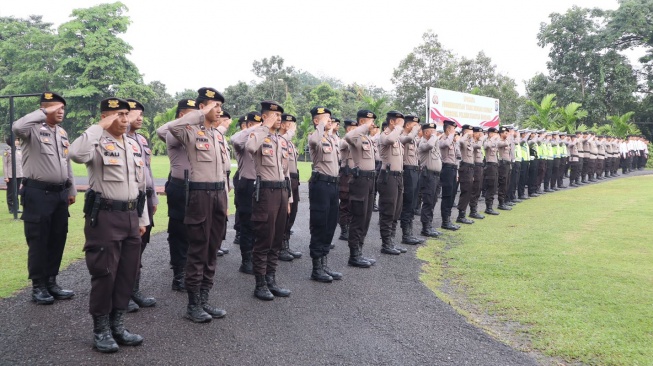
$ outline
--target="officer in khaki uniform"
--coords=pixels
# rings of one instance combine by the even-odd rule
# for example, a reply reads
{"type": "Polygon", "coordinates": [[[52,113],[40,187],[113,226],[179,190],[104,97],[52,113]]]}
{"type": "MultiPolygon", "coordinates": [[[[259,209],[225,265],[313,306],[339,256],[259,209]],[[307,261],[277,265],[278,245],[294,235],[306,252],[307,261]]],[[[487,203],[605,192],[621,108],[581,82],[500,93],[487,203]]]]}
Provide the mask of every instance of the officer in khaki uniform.
{"type": "Polygon", "coordinates": [[[356,121],[349,122],[352,127],[343,138],[349,144],[349,153],[353,162],[353,173],[348,183],[350,209],[352,213],[348,241],[350,253],[348,265],[361,268],[367,268],[376,263],[376,259],[363,257],[362,250],[369,227],[373,209],[375,180],[376,175],[374,149],[372,138],[369,134],[374,125],[376,115],[368,110],[358,110],[356,121]]]}
{"type": "Polygon", "coordinates": [[[458,170],[458,181],[460,184],[460,194],[457,208],[459,213],[456,222],[466,224],[472,224],[475,222],[465,217],[468,204],[471,200],[473,192],[474,176],[474,157],[473,134],[473,127],[469,125],[462,125],[462,135],[458,141],[461,153],[461,161],[458,170]]]}
{"type": "Polygon", "coordinates": [[[283,114],[279,134],[285,139],[288,146],[288,159],[290,180],[293,200],[290,213],[285,227],[282,248],[279,255],[280,260],[291,260],[301,258],[302,253],[291,249],[289,243],[292,228],[297,216],[299,200],[299,178],[298,163],[299,154],[292,140],[296,132],[296,117],[290,114],[283,114]]]}
{"type": "Polygon", "coordinates": [[[379,177],[377,179],[377,184],[379,195],[379,215],[382,244],[381,252],[385,254],[398,255],[406,250],[395,245],[394,239],[396,232],[397,220],[399,219],[403,202],[403,147],[400,137],[403,131],[404,121],[404,116],[401,112],[395,111],[389,111],[386,116],[387,127],[381,134],[379,141],[379,147],[382,165],[379,177]]]}
{"type": "MultiPolygon", "coordinates": [[[[155,191],[154,180],[151,169],[151,164],[152,152],[148,140],[142,135],[136,132],[142,128],[144,107],[143,104],[134,99],[126,99],[130,107],[128,118],[130,125],[127,133],[127,137],[135,141],[139,151],[133,151],[135,156],[140,158],[144,164],[144,175],[146,182],[146,190],[145,188],[150,224],[146,227],[146,231],[141,238],[141,263],[143,253],[150,240],[150,234],[154,224],[153,217],[156,211],[159,201],[155,191]]],[[[140,307],[150,307],[155,306],[156,300],[152,297],[147,297],[140,292],[140,285],[141,271],[140,268],[135,281],[131,300],[129,306],[128,312],[135,311],[140,307]]]]}
{"type": "Polygon", "coordinates": [[[69,205],[75,203],[76,191],[71,167],[69,163],[69,141],[66,131],[58,125],[63,121],[66,102],[61,96],[51,92],[46,92],[41,95],[41,108],[28,114],[13,123],[12,128],[15,135],[22,140],[22,164],[24,173],[23,188],[20,193],[22,195],[24,230],[28,248],[28,273],[33,285],[32,292],[32,301],[38,304],[52,304],[55,299],[68,299],[75,295],[72,291],[61,289],[56,281],[66,241],[68,228],[69,205]]]}
{"type": "Polygon", "coordinates": [[[426,123],[421,126],[422,130],[422,137],[418,144],[418,149],[420,168],[420,179],[419,177],[420,192],[422,199],[422,206],[420,215],[420,219],[422,226],[421,235],[429,237],[437,237],[443,234],[433,228],[433,213],[437,198],[436,190],[442,169],[442,163],[440,154],[440,150],[436,145],[440,137],[436,133],[436,123],[426,123]]]}
{"type": "MultiPolygon", "coordinates": [[[[340,233],[339,240],[348,240],[348,231],[350,222],[352,215],[349,209],[349,181],[352,175],[352,171],[354,167],[352,158],[350,157],[349,146],[345,139],[340,139],[339,142],[340,165],[339,176],[339,219],[340,233]]],[[[348,119],[344,121],[346,134],[358,125],[355,121],[348,119]]]]}
{"type": "Polygon", "coordinates": [[[478,212],[478,202],[480,198],[484,180],[484,162],[483,143],[487,137],[483,132],[482,128],[477,126],[472,127],[473,140],[472,144],[474,152],[474,173],[472,189],[472,194],[469,205],[470,207],[470,218],[479,219],[483,219],[486,217],[478,212]]]}
{"type": "Polygon", "coordinates": [[[100,103],[101,119],[99,123],[88,128],[70,147],[71,160],[86,165],[89,177],[89,188],[84,205],[85,221],[84,231],[86,240],[84,248],[87,267],[91,276],[91,288],[89,296],[89,311],[94,321],[94,346],[101,352],[116,352],[119,345],[135,346],[142,343],[143,337],[125,330],[123,318],[139,271],[142,237],[150,223],[148,209],[145,203],[146,176],[144,159],[136,154],[140,150],[137,142],[127,137],[129,105],[127,101],[116,98],[108,98],[100,103]]]}
{"type": "MultiPolygon", "coordinates": [[[[497,144],[499,157],[498,176],[498,199],[499,203],[498,208],[501,210],[512,210],[507,203],[507,197],[511,166],[511,158],[509,130],[506,126],[501,126],[499,129],[499,140],[497,140],[497,144]]],[[[488,207],[492,207],[491,203],[488,207]]]]}
{"type": "MultiPolygon", "coordinates": [[[[166,144],[167,154],[170,161],[170,172],[165,187],[168,209],[168,240],[170,256],[170,264],[173,270],[173,279],[171,287],[173,291],[187,292],[184,284],[186,257],[188,246],[187,230],[184,221],[186,206],[186,194],[184,177],[190,170],[190,163],[183,144],[169,133],[169,121],[156,130],[157,136],[166,144]]],[[[183,99],[178,101],[175,119],[179,118],[187,113],[198,109],[194,99],[183,99]]]]}
{"type": "Polygon", "coordinates": [[[498,181],[498,143],[500,139],[498,135],[498,130],[495,128],[489,128],[488,130],[489,138],[484,141],[485,156],[486,162],[484,173],[484,179],[487,189],[485,196],[486,207],[485,214],[498,215],[498,212],[494,211],[493,206],[494,197],[497,191],[498,181]]]}
{"type": "Polygon", "coordinates": [[[448,230],[458,230],[461,226],[451,223],[451,214],[456,192],[455,188],[456,184],[456,177],[458,168],[455,153],[455,144],[454,140],[456,133],[455,134],[456,123],[452,121],[447,120],[443,121],[444,133],[439,139],[438,144],[443,165],[440,177],[440,183],[442,187],[441,215],[442,219],[441,228],[448,230]]]}
{"type": "Polygon", "coordinates": [[[417,148],[417,141],[418,135],[421,130],[420,121],[419,117],[407,114],[404,118],[404,128],[400,140],[403,146],[403,196],[401,212],[402,243],[412,245],[422,244],[425,240],[413,236],[413,221],[418,200],[419,180],[419,166],[417,148]]]}
{"type": "Polygon", "coordinates": [[[236,214],[239,218],[239,242],[241,254],[241,264],[239,268],[240,272],[254,275],[252,259],[252,253],[254,241],[254,235],[253,224],[251,220],[252,210],[252,198],[255,192],[255,182],[257,174],[252,155],[245,148],[249,136],[254,129],[260,126],[262,120],[260,112],[252,111],[245,116],[246,128],[232,135],[231,139],[237,159],[239,177],[235,186],[235,196],[234,201],[237,207],[236,214]]]}
{"type": "Polygon", "coordinates": [[[253,251],[253,264],[256,281],[254,296],[262,300],[271,301],[275,297],[288,297],[292,291],[283,288],[276,283],[276,271],[279,252],[281,248],[287,219],[291,209],[292,200],[288,164],[289,155],[287,142],[277,133],[280,126],[284,107],[273,101],[262,101],[261,106],[262,125],[255,128],[250,132],[246,145],[246,149],[253,157],[257,173],[256,190],[253,200],[253,208],[251,218],[255,235],[253,251]]]}
{"type": "Polygon", "coordinates": [[[19,213],[23,212],[18,207],[18,199],[14,195],[14,190],[18,190],[20,188],[23,177],[22,160],[22,151],[18,140],[12,141],[9,136],[6,141],[7,145],[8,145],[3,154],[3,166],[4,180],[6,184],[6,193],[8,209],[10,214],[14,214],[14,209],[19,213]],[[16,164],[16,177],[13,177],[12,164],[12,150],[11,146],[12,142],[15,146],[16,164]]]}
{"type": "MultiPolygon", "coordinates": [[[[231,174],[231,150],[225,134],[226,134],[232,122],[230,114],[226,111],[222,110],[215,126],[216,132],[216,139],[218,142],[223,163],[224,175],[226,177],[225,188],[225,193],[228,202],[228,192],[232,190],[231,182],[230,178],[231,174]]],[[[222,256],[229,253],[229,249],[227,248],[225,243],[226,235],[226,228],[228,224],[228,218],[225,218],[226,222],[225,223],[224,237],[217,251],[217,256],[222,256]]]]}
{"type": "Polygon", "coordinates": [[[170,133],[185,146],[191,167],[189,174],[189,180],[186,184],[187,190],[187,204],[184,222],[187,226],[187,232],[189,245],[185,270],[185,285],[188,295],[187,311],[185,317],[194,322],[208,322],[215,318],[223,318],[227,312],[209,304],[208,300],[215,272],[217,252],[226,230],[227,198],[225,192],[224,157],[221,150],[216,129],[224,98],[215,88],[199,88],[196,103],[200,111],[193,111],[170,123],[169,128],[170,133]]]}
{"type": "Polygon", "coordinates": [[[337,141],[333,133],[334,128],[332,124],[330,110],[321,106],[316,106],[310,110],[315,131],[309,135],[308,140],[310,154],[313,164],[313,168],[309,184],[310,217],[309,222],[309,227],[311,235],[309,247],[312,260],[311,280],[328,283],[335,279],[341,279],[343,274],[331,270],[328,266],[327,257],[338,221],[339,207],[338,203],[339,163],[339,153],[337,141]]]}

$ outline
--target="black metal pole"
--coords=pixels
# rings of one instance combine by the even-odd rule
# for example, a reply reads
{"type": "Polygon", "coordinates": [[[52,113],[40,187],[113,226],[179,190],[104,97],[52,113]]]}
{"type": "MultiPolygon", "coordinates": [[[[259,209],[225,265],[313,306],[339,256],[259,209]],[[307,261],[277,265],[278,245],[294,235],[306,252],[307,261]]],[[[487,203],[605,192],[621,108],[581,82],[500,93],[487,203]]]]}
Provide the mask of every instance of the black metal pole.
{"type": "Polygon", "coordinates": [[[12,178],[13,183],[11,187],[7,187],[7,189],[11,189],[14,197],[12,205],[12,211],[15,221],[18,217],[18,211],[19,203],[17,181],[17,170],[15,138],[13,130],[14,112],[14,98],[10,96],[9,100],[10,108],[9,107],[10,129],[10,146],[11,150],[12,178]]]}

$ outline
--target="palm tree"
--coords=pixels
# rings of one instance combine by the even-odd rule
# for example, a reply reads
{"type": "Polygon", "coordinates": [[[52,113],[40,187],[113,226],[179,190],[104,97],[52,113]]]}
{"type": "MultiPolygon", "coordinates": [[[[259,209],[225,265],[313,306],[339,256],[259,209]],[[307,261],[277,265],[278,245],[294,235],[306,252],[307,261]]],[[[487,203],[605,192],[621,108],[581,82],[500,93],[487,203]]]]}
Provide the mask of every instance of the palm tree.
{"type": "Polygon", "coordinates": [[[612,129],[615,136],[623,138],[630,134],[641,134],[640,129],[633,123],[629,121],[634,114],[634,112],[628,112],[620,116],[610,116],[606,117],[612,122],[612,129]]]}
{"type": "Polygon", "coordinates": [[[586,110],[580,109],[581,105],[580,103],[572,102],[565,107],[560,107],[557,112],[560,115],[560,119],[558,123],[558,129],[565,132],[570,133],[576,133],[577,124],[578,120],[582,119],[588,116],[588,112],[586,110]]]}
{"type": "Polygon", "coordinates": [[[535,109],[535,114],[531,115],[525,123],[526,127],[532,127],[543,128],[547,130],[553,130],[558,127],[557,122],[560,117],[558,108],[556,108],[555,94],[549,94],[544,97],[540,103],[533,100],[527,100],[526,103],[535,109]]]}
{"type": "Polygon", "coordinates": [[[371,96],[363,95],[361,105],[362,109],[367,109],[371,111],[379,118],[387,113],[391,108],[387,105],[388,101],[388,98],[384,96],[377,99],[375,99],[371,96]]]}
{"type": "MultiPolygon", "coordinates": [[[[298,124],[297,129],[295,136],[295,142],[297,150],[301,153],[305,153],[305,149],[307,145],[308,140],[308,136],[310,135],[313,124],[311,116],[303,116],[298,124]]],[[[306,162],[306,155],[304,160],[306,162]]]]}

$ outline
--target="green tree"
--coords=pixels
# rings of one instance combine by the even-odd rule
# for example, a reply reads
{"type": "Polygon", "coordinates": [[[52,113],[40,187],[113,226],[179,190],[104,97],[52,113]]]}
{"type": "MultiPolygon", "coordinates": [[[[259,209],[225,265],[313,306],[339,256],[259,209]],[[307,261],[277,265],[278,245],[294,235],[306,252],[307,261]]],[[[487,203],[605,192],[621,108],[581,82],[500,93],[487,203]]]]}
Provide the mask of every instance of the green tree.
{"type": "Polygon", "coordinates": [[[555,94],[549,94],[543,98],[540,103],[534,100],[527,100],[526,103],[534,109],[535,113],[529,116],[525,124],[528,127],[543,128],[550,131],[554,130],[558,127],[557,122],[559,118],[558,109],[556,107],[557,103],[555,100],[555,94]]]}
{"type": "Polygon", "coordinates": [[[564,107],[560,107],[557,112],[560,117],[558,122],[557,130],[564,131],[568,133],[575,133],[576,131],[578,121],[588,116],[588,112],[580,108],[582,105],[578,103],[573,102],[564,107]]]}
{"type": "Polygon", "coordinates": [[[641,134],[641,132],[637,126],[633,123],[629,121],[634,114],[634,112],[628,112],[624,114],[619,116],[608,116],[608,118],[612,123],[612,132],[615,136],[623,138],[630,134],[641,134]]]}
{"type": "MultiPolygon", "coordinates": [[[[154,131],[161,126],[167,122],[174,120],[176,115],[176,111],[177,107],[175,106],[170,108],[163,112],[158,113],[153,119],[153,123],[152,123],[154,131]]],[[[166,155],[167,151],[166,144],[161,140],[154,134],[151,135],[150,143],[152,147],[153,153],[156,155],[166,155]]]]}

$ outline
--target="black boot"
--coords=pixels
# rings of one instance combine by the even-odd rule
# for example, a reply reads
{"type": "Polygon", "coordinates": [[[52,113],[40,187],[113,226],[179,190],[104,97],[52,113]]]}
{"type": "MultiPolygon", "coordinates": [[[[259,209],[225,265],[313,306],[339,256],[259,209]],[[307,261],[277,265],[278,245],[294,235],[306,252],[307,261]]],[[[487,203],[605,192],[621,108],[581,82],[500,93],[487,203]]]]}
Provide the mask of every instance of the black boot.
{"type": "Polygon", "coordinates": [[[423,227],[420,233],[423,236],[436,238],[443,234],[442,233],[434,229],[430,224],[423,223],[423,227]]]}
{"type": "Polygon", "coordinates": [[[401,243],[404,244],[412,245],[416,245],[424,243],[424,242],[425,241],[414,236],[413,235],[412,225],[407,227],[403,227],[402,230],[402,239],[401,243]]]}
{"type": "Polygon", "coordinates": [[[473,210],[471,210],[469,217],[476,219],[484,219],[485,217],[485,216],[481,214],[475,209],[473,210]]]}
{"type": "Polygon", "coordinates": [[[448,230],[455,231],[459,229],[459,226],[453,224],[450,219],[449,217],[443,217],[442,220],[441,228],[448,230]]]}
{"type": "Polygon", "coordinates": [[[498,205],[498,209],[501,210],[509,211],[513,209],[512,208],[508,206],[503,202],[502,202],[498,205]]]}
{"type": "Polygon", "coordinates": [[[499,212],[496,211],[491,207],[487,208],[486,209],[484,212],[489,215],[499,215],[499,212]]]}
{"type": "Polygon", "coordinates": [[[173,267],[173,273],[172,290],[175,291],[182,292],[186,292],[186,290],[184,282],[185,273],[183,267],[173,267]]]}
{"type": "Polygon", "coordinates": [[[276,282],[276,274],[273,272],[265,275],[265,279],[269,290],[275,297],[289,297],[291,293],[291,291],[287,289],[280,287],[276,282]]]}
{"type": "Polygon", "coordinates": [[[227,314],[225,310],[214,307],[208,303],[209,293],[209,289],[200,289],[200,303],[203,310],[213,318],[223,318],[227,314]]]}
{"type": "Polygon", "coordinates": [[[291,250],[293,249],[289,247],[289,240],[285,240],[287,241],[287,251],[296,259],[298,259],[302,257],[302,252],[298,251],[291,250]]]}
{"type": "Polygon", "coordinates": [[[47,282],[47,290],[54,299],[58,300],[69,299],[74,296],[74,291],[62,289],[57,283],[56,280],[56,276],[49,276],[47,282]]]}
{"type": "Polygon", "coordinates": [[[395,248],[391,237],[384,237],[386,238],[382,238],[382,244],[381,253],[393,255],[399,255],[401,252],[395,248]]]}
{"type": "Polygon", "coordinates": [[[465,217],[464,213],[461,213],[457,218],[456,222],[464,224],[473,224],[474,222],[474,221],[465,217]]]}
{"type": "MultiPolygon", "coordinates": [[[[348,261],[348,265],[360,268],[369,268],[372,264],[368,261],[362,258],[360,251],[356,248],[350,248],[350,256],[348,261]]],[[[314,262],[314,266],[315,268],[315,264],[314,262]]]]}
{"type": "Polygon", "coordinates": [[[127,310],[127,313],[132,313],[137,312],[140,308],[130,297],[127,310]]]}
{"type": "Polygon", "coordinates": [[[252,252],[246,253],[241,252],[241,259],[242,257],[241,265],[239,269],[240,272],[252,275],[254,274],[253,267],[252,256],[252,252]]]}
{"type": "Polygon", "coordinates": [[[236,231],[235,238],[234,236],[233,244],[238,245],[240,244],[240,231],[236,231]]]}
{"type": "Polygon", "coordinates": [[[377,204],[376,199],[373,204],[373,212],[378,212],[379,210],[379,208],[377,204]]]}
{"type": "Polygon", "coordinates": [[[326,254],[325,256],[321,257],[321,263],[323,271],[327,274],[333,278],[333,280],[341,280],[343,276],[342,273],[331,270],[328,266],[328,262],[326,254]]]}
{"type": "Polygon", "coordinates": [[[342,240],[347,241],[348,239],[348,225],[340,225],[341,232],[339,238],[339,240],[342,240]]]}
{"type": "Polygon", "coordinates": [[[103,315],[99,316],[93,316],[93,321],[94,327],[93,331],[94,335],[94,346],[99,352],[106,353],[112,353],[118,351],[119,347],[114,339],[111,334],[110,323],[109,315],[103,315]]]}
{"type": "Polygon", "coordinates": [[[32,279],[32,301],[40,305],[49,305],[54,303],[54,298],[48,291],[46,285],[46,281],[42,279],[32,279]]]}
{"type": "Polygon", "coordinates": [[[265,275],[261,275],[255,274],[256,285],[254,295],[256,298],[267,301],[270,301],[274,299],[274,295],[269,290],[266,282],[265,275]]]}
{"type": "Polygon", "coordinates": [[[288,240],[283,239],[285,240],[282,240],[282,247],[279,253],[279,260],[286,261],[288,262],[293,260],[295,257],[289,253],[289,244],[288,240]]]}
{"type": "Polygon", "coordinates": [[[392,225],[391,239],[393,248],[401,253],[406,253],[407,251],[407,249],[399,246],[396,240],[395,241],[396,233],[396,223],[392,225]]]}
{"type": "Polygon", "coordinates": [[[141,276],[140,271],[136,278],[134,283],[133,292],[131,298],[138,306],[143,308],[148,307],[152,307],[156,305],[156,300],[152,297],[147,297],[143,295],[140,291],[140,280],[141,276]]]}
{"type": "Polygon", "coordinates": [[[188,300],[187,311],[185,315],[186,318],[196,323],[203,323],[210,322],[212,319],[211,315],[204,311],[201,305],[201,298],[199,292],[194,292],[188,291],[188,300]]]}
{"type": "MultiPolygon", "coordinates": [[[[334,278],[331,276],[324,270],[321,258],[312,258],[313,270],[312,268],[311,279],[318,282],[328,283],[332,282],[334,278]]],[[[351,263],[351,257],[350,260],[351,263]]]]}
{"type": "Polygon", "coordinates": [[[370,263],[371,266],[375,265],[376,261],[376,259],[369,257],[364,256],[363,249],[362,251],[363,245],[364,244],[359,244],[358,249],[358,251],[362,259],[370,263]]]}
{"type": "Polygon", "coordinates": [[[110,321],[111,333],[114,339],[118,344],[128,346],[137,346],[143,343],[143,337],[137,334],[133,334],[128,331],[124,326],[124,319],[123,321],[124,311],[122,310],[114,309],[110,315],[110,321]]]}

